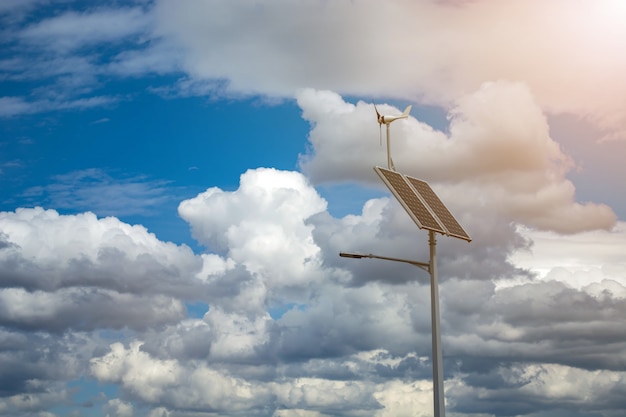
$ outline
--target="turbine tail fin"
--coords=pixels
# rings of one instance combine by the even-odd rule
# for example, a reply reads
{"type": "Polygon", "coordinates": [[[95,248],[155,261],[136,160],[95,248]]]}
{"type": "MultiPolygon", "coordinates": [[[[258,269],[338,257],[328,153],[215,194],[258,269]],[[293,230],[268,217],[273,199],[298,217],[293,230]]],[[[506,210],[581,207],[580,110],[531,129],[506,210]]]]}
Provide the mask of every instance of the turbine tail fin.
{"type": "Polygon", "coordinates": [[[379,123],[379,138],[380,146],[382,146],[382,124],[383,122],[380,114],[374,102],[374,106],[377,118],[377,122],[379,123]]]}
{"type": "Polygon", "coordinates": [[[409,114],[412,108],[412,105],[408,105],[405,109],[402,115],[402,117],[408,117],[409,114]]]}

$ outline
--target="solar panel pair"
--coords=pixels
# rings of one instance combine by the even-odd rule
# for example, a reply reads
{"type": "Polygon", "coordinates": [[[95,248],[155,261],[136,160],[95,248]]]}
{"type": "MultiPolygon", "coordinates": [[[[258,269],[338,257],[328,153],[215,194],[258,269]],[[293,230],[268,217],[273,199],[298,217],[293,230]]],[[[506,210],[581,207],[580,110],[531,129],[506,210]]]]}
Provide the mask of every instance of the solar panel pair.
{"type": "Polygon", "coordinates": [[[471,238],[435,193],[427,182],[387,169],[379,167],[373,168],[379,176],[404,208],[420,229],[426,229],[465,240],[469,242],[471,238]]]}

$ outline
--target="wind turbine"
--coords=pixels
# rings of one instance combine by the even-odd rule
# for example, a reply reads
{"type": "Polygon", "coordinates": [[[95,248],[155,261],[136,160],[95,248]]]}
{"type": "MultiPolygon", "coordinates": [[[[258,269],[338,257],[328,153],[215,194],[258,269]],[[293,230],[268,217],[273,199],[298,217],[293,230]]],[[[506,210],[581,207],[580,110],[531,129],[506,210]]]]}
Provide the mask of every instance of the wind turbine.
{"type": "Polygon", "coordinates": [[[375,109],[379,126],[380,140],[382,146],[382,125],[385,124],[386,126],[387,152],[388,169],[395,171],[395,167],[391,158],[390,149],[390,124],[394,121],[400,119],[408,118],[409,113],[412,107],[412,105],[407,106],[402,114],[397,116],[381,115],[374,104],[375,109]]]}

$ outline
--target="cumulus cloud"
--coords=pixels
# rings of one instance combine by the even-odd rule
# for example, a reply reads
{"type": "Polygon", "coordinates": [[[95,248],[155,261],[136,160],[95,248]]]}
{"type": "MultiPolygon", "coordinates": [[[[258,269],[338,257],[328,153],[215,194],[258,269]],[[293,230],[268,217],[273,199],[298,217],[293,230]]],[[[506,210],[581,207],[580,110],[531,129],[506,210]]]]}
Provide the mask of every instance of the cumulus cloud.
{"type": "MultiPolygon", "coordinates": [[[[274,345],[273,356],[277,362],[261,357],[247,356],[245,362],[235,351],[226,356],[219,353],[186,359],[172,351],[153,352],[136,342],[127,347],[116,343],[106,355],[92,360],[92,371],[99,380],[118,384],[133,397],[172,409],[183,407],[253,414],[268,408],[295,412],[350,415],[365,412],[378,416],[390,416],[399,410],[408,411],[430,405],[429,361],[415,356],[414,351],[429,353],[428,320],[427,312],[415,313],[415,317],[422,316],[423,323],[408,327],[407,302],[399,290],[392,300],[389,289],[369,287],[357,290],[343,290],[332,300],[330,289],[323,292],[324,304],[302,311],[292,311],[278,320],[270,337],[292,344],[292,350],[285,350],[286,345],[274,345]],[[387,349],[367,350],[374,345],[398,349],[393,355],[387,349]],[[385,313],[401,306],[404,317],[385,313]]],[[[624,314],[624,306],[613,308],[597,304],[580,292],[557,285],[551,289],[537,283],[493,293],[493,286],[484,283],[485,290],[479,293],[476,283],[449,282],[442,287],[446,382],[449,405],[455,412],[503,414],[509,410],[523,415],[546,407],[592,409],[584,399],[594,398],[617,410],[623,405],[614,393],[625,376],[620,358],[625,345],[619,338],[619,315],[624,314]],[[581,337],[602,338],[606,347],[599,350],[597,344],[590,343],[586,349],[578,342],[581,337]],[[470,300],[461,296],[469,291],[478,296],[470,300]],[[593,318],[593,311],[613,313],[593,318]],[[485,400],[478,402],[473,400],[479,393],[485,400]],[[600,326],[610,326],[600,334],[600,326]],[[552,388],[548,390],[540,389],[547,384],[552,388]],[[536,312],[533,306],[544,306],[536,312]],[[521,399],[512,404],[510,398],[521,399]]],[[[408,290],[412,304],[427,303],[427,287],[422,296],[408,290]]],[[[150,343],[157,344],[164,342],[155,334],[150,343]]],[[[223,314],[222,321],[229,322],[234,318],[223,314]]],[[[167,345],[178,339],[168,336],[167,345]]],[[[247,332],[245,325],[239,331],[247,332]]]]}
{"type": "Polygon", "coordinates": [[[22,330],[12,330],[0,325],[0,366],[3,371],[0,377],[0,415],[11,416],[47,415],[49,410],[61,404],[70,404],[75,391],[65,383],[70,380],[76,380],[88,369],[89,361],[97,347],[97,339],[80,332],[69,332],[62,335],[52,335],[46,332],[26,332],[22,330]]]}
{"type": "MultiPolygon", "coordinates": [[[[574,164],[550,136],[547,121],[526,86],[519,83],[497,82],[484,84],[478,91],[459,99],[449,114],[449,133],[434,130],[429,126],[412,118],[395,122],[391,127],[391,153],[397,169],[404,173],[434,182],[444,199],[477,212],[480,207],[485,213],[497,212],[510,220],[534,227],[566,233],[571,233],[598,228],[610,229],[617,218],[609,206],[593,203],[577,203],[574,186],[565,176],[574,164]]],[[[354,105],[346,102],[334,92],[305,89],[298,94],[298,102],[303,111],[303,117],[313,125],[309,137],[311,152],[301,158],[301,166],[314,182],[361,181],[378,181],[371,169],[373,165],[386,165],[385,149],[377,144],[373,106],[362,101],[354,105]]],[[[389,106],[380,106],[381,113],[400,114],[399,110],[389,106]]]]}
{"type": "MultiPolygon", "coordinates": [[[[225,192],[217,188],[211,188],[192,199],[183,201],[179,206],[179,215],[190,223],[192,234],[199,242],[231,259],[253,275],[252,281],[248,281],[241,295],[270,291],[282,287],[298,287],[307,286],[316,278],[319,248],[314,244],[311,234],[312,227],[304,222],[310,215],[326,210],[326,203],[308,183],[307,179],[300,173],[261,168],[256,170],[250,170],[242,175],[239,189],[232,192],[225,192]]],[[[239,300],[252,308],[248,300],[239,300]]]]}
{"type": "Polygon", "coordinates": [[[60,330],[68,328],[92,329],[96,327],[144,327],[183,318],[186,310],[178,297],[193,299],[201,298],[200,282],[194,276],[201,270],[202,261],[194,255],[188,247],[162,242],[141,226],[131,226],[113,218],[98,218],[91,213],[75,215],[60,215],[55,211],[36,208],[0,213],[0,228],[3,232],[4,248],[0,250],[1,280],[3,288],[0,292],[2,303],[0,318],[4,325],[37,329],[60,330]]]}
{"type": "MultiPolygon", "coordinates": [[[[217,231],[260,218],[277,226],[270,230],[301,230],[322,262],[314,264],[320,271],[312,289],[297,279],[308,270],[292,269],[299,304],[284,307],[281,315],[270,317],[271,295],[285,294],[285,284],[264,270],[249,270],[242,281],[236,281],[229,299],[213,299],[203,319],[189,319],[161,330],[145,332],[142,341],[111,345],[109,352],[92,360],[91,372],[101,381],[119,384],[131,397],[173,410],[183,406],[248,414],[270,407],[282,416],[286,411],[304,415],[357,415],[364,412],[381,417],[431,408],[429,287],[415,267],[378,264],[374,261],[345,261],[336,256],[340,248],[386,250],[388,254],[408,254],[420,245],[413,226],[399,207],[386,198],[367,201],[361,214],[334,219],[324,210],[325,204],[300,174],[258,168],[243,175],[239,189],[230,193],[214,188],[181,204],[180,213],[188,218],[197,239],[220,248],[225,256],[205,255],[206,279],[216,284],[224,277],[233,277],[244,257],[235,261],[230,255],[248,242],[217,231]],[[290,213],[307,206],[296,220],[275,214],[290,213]],[[144,369],[154,362],[155,375],[147,379],[144,369]],[[304,202],[319,201],[316,210],[304,202]],[[208,389],[204,378],[215,382],[208,389]]],[[[461,247],[442,238],[440,254],[442,324],[448,405],[458,413],[504,413],[504,399],[522,387],[525,406],[511,409],[522,414],[540,410],[549,403],[559,410],[572,410],[567,392],[577,389],[577,377],[593,372],[598,382],[585,386],[590,397],[610,400],[613,408],[621,405],[611,395],[623,377],[623,351],[619,319],[626,309],[620,294],[603,292],[599,294],[559,282],[534,278],[508,261],[513,252],[530,249],[523,230],[511,226],[488,244],[487,235],[461,247]],[[552,382],[556,389],[544,392],[536,387],[552,382]],[[489,402],[471,401],[480,392],[489,402]],[[591,340],[602,339],[603,349],[591,340]],[[557,384],[558,374],[566,379],[557,384]]],[[[281,253],[306,263],[298,245],[281,248],[281,253]]],[[[507,225],[496,219],[496,231],[507,225]]],[[[575,406],[584,409],[582,396],[575,406]]]]}
{"type": "MultiPolygon", "coordinates": [[[[383,381],[379,383],[358,378],[358,374],[353,372],[351,377],[333,378],[289,375],[289,368],[280,364],[279,371],[288,373],[274,380],[243,379],[220,366],[215,368],[199,361],[179,362],[159,359],[142,351],[139,343],[135,342],[128,347],[118,344],[112,345],[109,354],[91,360],[91,371],[101,381],[118,383],[128,392],[146,402],[163,404],[165,409],[185,408],[241,415],[261,415],[269,410],[276,416],[291,415],[336,415],[357,416],[366,413],[380,417],[388,417],[398,410],[417,410],[418,406],[431,404],[428,382],[383,381]],[[399,396],[399,392],[411,395],[411,399],[399,396]],[[150,374],[145,372],[146,368],[151,369],[150,374]]],[[[374,372],[374,367],[379,366],[393,370],[401,367],[403,360],[396,358],[391,359],[379,352],[369,352],[361,354],[348,356],[346,365],[352,370],[367,369],[374,372]]],[[[418,415],[429,415],[427,411],[421,410],[418,415]]],[[[340,364],[329,362],[329,368],[340,364]]]]}
{"type": "Polygon", "coordinates": [[[498,405],[491,411],[496,415],[579,415],[583,416],[592,415],[597,412],[604,413],[610,408],[622,409],[625,405],[621,397],[624,373],[607,372],[600,374],[579,369],[574,369],[553,364],[539,365],[516,364],[507,368],[500,368],[485,378],[485,383],[488,378],[496,376],[490,383],[497,383],[501,388],[496,390],[494,384],[471,388],[462,383],[454,385],[452,396],[463,405],[458,408],[460,412],[469,414],[483,410],[480,403],[487,399],[498,405]],[[563,399],[567,406],[560,408],[553,408],[545,414],[541,412],[533,413],[533,411],[546,406],[544,402],[546,396],[563,399]],[[596,402],[603,405],[601,410],[589,408],[588,403],[596,402]],[[514,393],[518,400],[514,401],[507,400],[514,393]]]}
{"type": "Polygon", "coordinates": [[[133,405],[129,403],[124,402],[118,399],[113,399],[109,401],[105,410],[107,417],[133,417],[133,405]]]}
{"type": "Polygon", "coordinates": [[[611,231],[591,231],[570,236],[566,238],[553,232],[532,230],[524,227],[519,228],[520,233],[533,241],[533,247],[531,251],[521,251],[515,254],[512,260],[516,264],[532,270],[542,279],[566,282],[570,286],[580,289],[605,279],[614,280],[626,286],[626,263],[623,256],[623,250],[626,246],[626,223],[619,221],[611,231]]]}

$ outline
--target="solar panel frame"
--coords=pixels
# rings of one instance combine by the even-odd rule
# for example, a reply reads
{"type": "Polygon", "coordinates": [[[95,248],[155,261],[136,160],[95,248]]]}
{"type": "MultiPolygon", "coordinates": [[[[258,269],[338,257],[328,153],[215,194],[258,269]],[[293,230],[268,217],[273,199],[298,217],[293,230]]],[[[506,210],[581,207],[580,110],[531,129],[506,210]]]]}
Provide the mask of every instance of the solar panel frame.
{"type": "Polygon", "coordinates": [[[430,186],[427,182],[413,177],[407,176],[401,173],[380,167],[374,167],[375,171],[420,229],[426,229],[450,236],[465,240],[469,242],[471,238],[430,186]]]}

